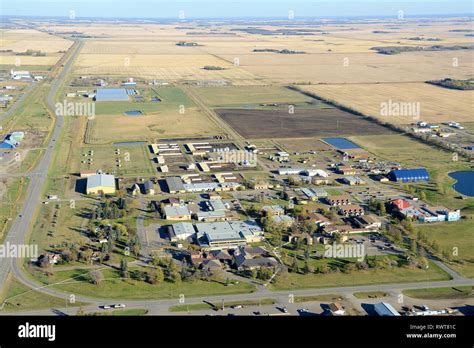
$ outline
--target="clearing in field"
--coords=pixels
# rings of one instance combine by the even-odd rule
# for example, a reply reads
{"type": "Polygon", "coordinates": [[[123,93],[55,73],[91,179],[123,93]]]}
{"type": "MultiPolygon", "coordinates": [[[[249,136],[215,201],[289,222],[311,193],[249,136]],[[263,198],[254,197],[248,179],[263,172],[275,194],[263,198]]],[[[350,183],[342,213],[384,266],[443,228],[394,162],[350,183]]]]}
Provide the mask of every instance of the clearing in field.
{"type": "Polygon", "coordinates": [[[451,120],[455,120],[459,122],[472,121],[472,111],[474,107],[474,91],[453,90],[424,83],[406,83],[402,84],[380,84],[376,85],[370,84],[331,85],[306,86],[301,89],[356,110],[366,115],[373,116],[390,123],[399,124],[408,124],[413,123],[421,119],[428,122],[439,122],[451,120]],[[384,115],[380,114],[383,106],[391,102],[392,105],[399,103],[419,103],[420,109],[420,115],[412,114],[399,116],[394,112],[384,115]]]}
{"type": "Polygon", "coordinates": [[[294,114],[289,113],[288,110],[254,110],[232,109],[217,109],[216,112],[232,127],[243,136],[250,139],[273,138],[292,138],[313,137],[327,135],[336,136],[347,135],[370,134],[384,134],[391,133],[386,128],[368,121],[363,118],[340,110],[335,108],[329,109],[295,109],[294,114]]]}

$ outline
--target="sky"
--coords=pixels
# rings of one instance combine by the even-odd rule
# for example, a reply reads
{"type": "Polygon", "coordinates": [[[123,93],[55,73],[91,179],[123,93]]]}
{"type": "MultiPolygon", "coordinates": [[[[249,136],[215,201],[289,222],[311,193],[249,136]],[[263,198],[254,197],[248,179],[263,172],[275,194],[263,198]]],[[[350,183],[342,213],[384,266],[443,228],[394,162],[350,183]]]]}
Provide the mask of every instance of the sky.
{"type": "Polygon", "coordinates": [[[70,13],[74,10],[75,17],[142,18],[192,19],[197,18],[287,18],[292,15],[296,18],[316,17],[314,18],[335,17],[368,16],[398,16],[399,11],[403,11],[406,17],[413,15],[470,14],[474,12],[474,0],[468,0],[140,0],[136,1],[128,0],[0,0],[0,15],[43,16],[53,16],[70,17],[70,13]]]}

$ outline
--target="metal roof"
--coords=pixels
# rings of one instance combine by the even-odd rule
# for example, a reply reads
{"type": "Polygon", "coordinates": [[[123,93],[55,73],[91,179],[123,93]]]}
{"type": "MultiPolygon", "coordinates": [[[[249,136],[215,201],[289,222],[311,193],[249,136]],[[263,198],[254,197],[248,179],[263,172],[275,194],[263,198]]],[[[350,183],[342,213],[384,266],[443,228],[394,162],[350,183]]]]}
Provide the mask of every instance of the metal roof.
{"type": "Polygon", "coordinates": [[[399,181],[408,181],[425,180],[429,180],[429,174],[425,168],[420,168],[416,169],[405,169],[395,170],[391,172],[392,177],[396,180],[399,181]]]}
{"type": "Polygon", "coordinates": [[[400,316],[400,315],[391,304],[382,302],[374,305],[374,308],[378,315],[383,316],[400,316]]]}
{"type": "Polygon", "coordinates": [[[182,181],[180,177],[167,177],[165,180],[169,190],[171,192],[179,191],[183,191],[185,188],[182,181]]]}
{"type": "Polygon", "coordinates": [[[107,89],[97,89],[97,92],[95,97],[97,102],[98,101],[128,101],[129,97],[126,91],[126,89],[120,88],[111,88],[107,89]]]}
{"type": "Polygon", "coordinates": [[[111,187],[115,188],[115,178],[113,175],[101,174],[97,174],[91,176],[87,178],[87,189],[89,189],[97,187],[111,187]]]}

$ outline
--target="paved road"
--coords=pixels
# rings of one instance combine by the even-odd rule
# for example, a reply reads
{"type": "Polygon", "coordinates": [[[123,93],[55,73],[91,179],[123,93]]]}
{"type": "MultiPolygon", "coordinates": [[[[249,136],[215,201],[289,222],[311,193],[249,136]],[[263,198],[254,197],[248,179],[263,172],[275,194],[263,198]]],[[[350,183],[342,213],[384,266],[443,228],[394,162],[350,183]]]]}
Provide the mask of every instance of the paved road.
{"type": "MultiPolygon", "coordinates": [[[[43,157],[35,169],[35,175],[31,176],[30,184],[28,187],[24,205],[19,215],[15,220],[3,243],[17,244],[24,244],[28,233],[34,221],[36,210],[41,202],[41,198],[49,169],[52,163],[55,144],[59,138],[64,121],[62,116],[56,116],[54,128],[50,136],[49,142],[43,157]]],[[[74,60],[82,47],[82,42],[72,46],[69,56],[70,58],[59,75],[52,82],[50,93],[48,94],[47,101],[49,107],[54,115],[55,105],[54,99],[59,89],[71,67],[74,60]]],[[[0,258],[0,284],[4,284],[9,273],[13,268],[16,278],[21,273],[16,266],[18,260],[10,258],[0,258]]]]}
{"type": "MultiPolygon", "coordinates": [[[[456,280],[431,282],[406,283],[400,284],[364,285],[360,286],[342,287],[280,291],[270,291],[267,289],[261,289],[257,292],[246,294],[204,296],[192,298],[185,298],[185,304],[193,304],[202,303],[206,301],[217,304],[226,301],[259,300],[257,299],[271,298],[276,299],[278,304],[287,304],[291,295],[296,296],[304,296],[330,294],[348,295],[357,292],[383,291],[386,292],[399,292],[405,289],[415,289],[474,285],[474,280],[468,279],[460,279],[456,280]]],[[[176,298],[172,299],[156,300],[130,300],[118,299],[110,300],[93,298],[76,295],[76,301],[86,302],[90,304],[84,308],[88,311],[97,311],[98,307],[106,304],[121,303],[126,304],[127,308],[145,308],[149,310],[151,314],[169,314],[168,309],[170,306],[183,304],[179,302],[179,294],[176,294],[176,298]]],[[[53,289],[49,287],[38,288],[35,282],[25,276],[20,272],[20,281],[25,284],[42,292],[50,295],[66,299],[71,295],[53,289]]],[[[59,314],[48,310],[29,311],[30,314],[44,315],[59,314]]],[[[77,309],[69,309],[68,314],[74,314],[77,309]]]]}

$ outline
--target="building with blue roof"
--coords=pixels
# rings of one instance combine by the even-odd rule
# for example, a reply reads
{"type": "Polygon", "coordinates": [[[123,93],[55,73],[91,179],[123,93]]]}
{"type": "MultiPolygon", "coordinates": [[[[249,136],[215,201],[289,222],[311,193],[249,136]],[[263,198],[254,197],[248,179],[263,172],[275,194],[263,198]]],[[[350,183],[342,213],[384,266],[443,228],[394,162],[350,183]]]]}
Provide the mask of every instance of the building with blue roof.
{"type": "Polygon", "coordinates": [[[425,168],[420,168],[416,169],[407,169],[393,170],[389,175],[390,179],[394,181],[401,182],[408,182],[425,181],[429,180],[429,174],[425,168]]]}

